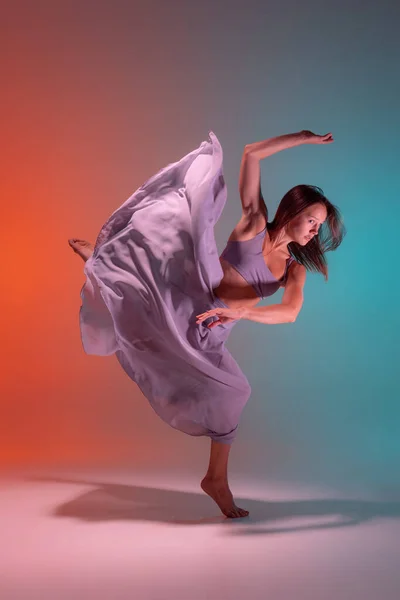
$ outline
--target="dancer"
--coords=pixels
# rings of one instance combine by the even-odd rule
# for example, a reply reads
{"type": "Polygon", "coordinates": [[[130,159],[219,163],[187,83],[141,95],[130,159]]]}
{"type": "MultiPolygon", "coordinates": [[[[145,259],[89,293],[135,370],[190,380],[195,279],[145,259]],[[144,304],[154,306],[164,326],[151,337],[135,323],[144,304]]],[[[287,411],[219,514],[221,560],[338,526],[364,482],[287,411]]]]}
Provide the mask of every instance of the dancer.
{"type": "Polygon", "coordinates": [[[340,246],[345,230],[339,210],[327,199],[320,188],[301,184],[288,191],[282,199],[272,222],[268,222],[268,212],[260,189],[260,160],[277,152],[302,144],[328,144],[334,141],[331,133],[321,136],[306,130],[247,145],[244,150],[240,169],[239,188],[242,205],[242,216],[219,257],[214,236],[214,227],[225,205],[227,194],[223,173],[223,152],[214,132],[199,147],[154,175],[114,212],[103,226],[94,245],[84,240],[70,239],[69,244],[85,262],[86,281],[81,290],[80,327],[83,347],[86,353],[103,356],[115,354],[125,372],[140,388],[157,414],[169,425],[192,436],[208,436],[211,440],[209,467],[200,485],[228,518],[247,517],[248,511],[236,506],[228,483],[228,459],[231,445],[236,435],[241,413],[251,393],[251,385],[225,345],[233,325],[244,319],[270,324],[295,322],[302,305],[306,270],[320,272],[328,280],[328,270],[324,254],[340,246]],[[274,294],[280,287],[285,287],[281,303],[256,308],[260,299],[274,294]]]}

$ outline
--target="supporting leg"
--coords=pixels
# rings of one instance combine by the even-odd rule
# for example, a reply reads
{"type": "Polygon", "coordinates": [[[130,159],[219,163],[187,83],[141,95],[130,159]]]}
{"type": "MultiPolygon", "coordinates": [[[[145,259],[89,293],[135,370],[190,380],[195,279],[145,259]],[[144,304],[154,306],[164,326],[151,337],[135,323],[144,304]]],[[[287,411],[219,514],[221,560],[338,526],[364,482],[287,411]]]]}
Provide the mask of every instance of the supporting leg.
{"type": "Polygon", "coordinates": [[[234,518],[247,516],[249,512],[236,506],[234,502],[232,494],[229,488],[227,472],[228,470],[228,459],[231,446],[232,445],[211,440],[210,460],[208,470],[201,484],[202,489],[215,501],[221,510],[227,517],[234,518]]]}

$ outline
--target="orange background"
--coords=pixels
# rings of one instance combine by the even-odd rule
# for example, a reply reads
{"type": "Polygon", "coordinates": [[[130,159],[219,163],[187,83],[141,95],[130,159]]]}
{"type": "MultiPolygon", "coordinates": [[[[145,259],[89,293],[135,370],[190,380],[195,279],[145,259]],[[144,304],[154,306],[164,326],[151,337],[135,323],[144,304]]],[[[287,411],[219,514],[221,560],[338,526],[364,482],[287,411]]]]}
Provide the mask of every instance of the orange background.
{"type": "MultiPolygon", "coordinates": [[[[252,384],[252,396],[244,411],[229,463],[233,469],[279,477],[328,482],[392,482],[400,459],[398,348],[399,315],[396,308],[399,207],[398,123],[397,5],[369,6],[368,10],[338,10],[335,4],[316,3],[306,13],[301,3],[249,3],[161,1],[140,2],[87,0],[26,2],[17,0],[2,9],[0,23],[1,127],[0,312],[1,316],[0,465],[3,469],[27,465],[128,465],[196,470],[201,475],[208,462],[209,439],[189,437],[163,424],[114,357],[87,356],[82,349],[79,327],[80,291],[84,282],[83,263],[66,243],[71,236],[94,241],[103,223],[148,177],[198,146],[212,129],[222,143],[229,200],[214,231],[220,252],[242,212],[237,181],[244,144],[305,129],[334,135],[334,145],[297,147],[273,156],[262,164],[262,191],[272,217],[283,194],[299,183],[318,185],[342,212],[348,233],[340,249],[327,255],[330,277],[327,285],[319,274],[308,273],[303,308],[296,323],[269,327],[248,321],[236,325],[226,344],[252,384]]],[[[280,302],[280,292],[261,304],[280,302]]]]}

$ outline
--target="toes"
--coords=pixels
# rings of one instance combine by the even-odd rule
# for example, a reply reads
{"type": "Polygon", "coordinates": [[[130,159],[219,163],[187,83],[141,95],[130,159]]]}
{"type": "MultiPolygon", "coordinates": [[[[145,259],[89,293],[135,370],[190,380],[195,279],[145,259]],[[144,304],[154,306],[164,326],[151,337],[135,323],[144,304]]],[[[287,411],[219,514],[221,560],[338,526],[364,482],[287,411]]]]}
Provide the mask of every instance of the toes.
{"type": "Polygon", "coordinates": [[[234,510],[227,511],[226,516],[228,516],[230,518],[239,518],[241,516],[238,511],[233,509],[234,510]]]}
{"type": "Polygon", "coordinates": [[[231,518],[240,518],[245,517],[249,515],[249,511],[240,508],[236,508],[232,510],[227,512],[226,515],[231,518]]]}

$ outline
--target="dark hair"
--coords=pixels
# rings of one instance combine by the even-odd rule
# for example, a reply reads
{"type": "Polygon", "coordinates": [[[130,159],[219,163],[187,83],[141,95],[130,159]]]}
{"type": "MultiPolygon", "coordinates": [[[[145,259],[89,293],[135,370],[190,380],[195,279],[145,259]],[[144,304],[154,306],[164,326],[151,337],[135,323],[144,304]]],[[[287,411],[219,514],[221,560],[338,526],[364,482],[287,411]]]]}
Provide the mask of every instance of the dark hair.
{"type": "Polygon", "coordinates": [[[304,184],[295,186],[286,193],[280,202],[273,221],[267,224],[267,230],[273,236],[302,211],[311,205],[317,203],[323,204],[327,210],[327,219],[321,226],[317,235],[312,238],[307,244],[303,246],[295,242],[290,242],[288,246],[289,252],[299,263],[304,265],[308,270],[322,273],[327,281],[328,277],[328,271],[327,262],[324,254],[329,251],[333,251],[338,248],[346,234],[346,230],[340,210],[326,198],[321,188],[304,184]]]}

